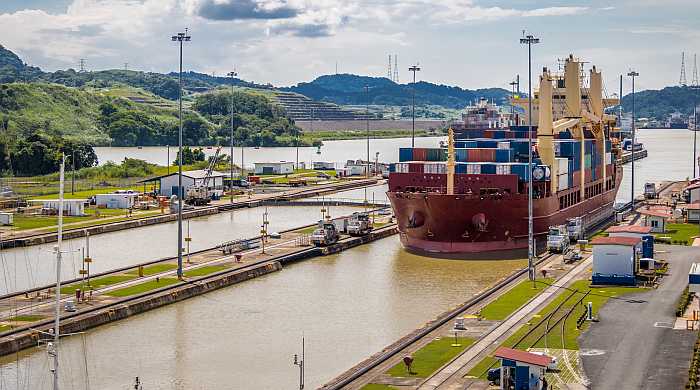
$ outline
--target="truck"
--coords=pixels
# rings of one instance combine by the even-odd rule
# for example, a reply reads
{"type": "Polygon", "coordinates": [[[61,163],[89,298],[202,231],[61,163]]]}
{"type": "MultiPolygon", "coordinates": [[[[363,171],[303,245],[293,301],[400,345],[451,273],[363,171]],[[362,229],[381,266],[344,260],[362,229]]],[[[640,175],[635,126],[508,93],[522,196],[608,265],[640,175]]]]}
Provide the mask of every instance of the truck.
{"type": "Polygon", "coordinates": [[[372,223],[369,217],[369,213],[362,213],[354,212],[348,221],[347,230],[348,234],[352,236],[362,236],[370,233],[372,229],[372,223]]]}
{"type": "Polygon", "coordinates": [[[329,220],[327,221],[319,221],[319,227],[314,230],[311,236],[311,242],[317,247],[328,246],[334,244],[339,241],[340,236],[336,225],[333,221],[329,220]]]}
{"type": "Polygon", "coordinates": [[[583,224],[583,221],[581,217],[576,217],[567,220],[567,229],[570,242],[575,242],[585,239],[585,228],[583,224]]]}
{"type": "Polygon", "coordinates": [[[656,190],[656,188],[655,183],[651,182],[647,182],[644,186],[644,195],[646,199],[654,199],[658,197],[656,190]]]}
{"type": "Polygon", "coordinates": [[[568,250],[570,242],[568,232],[568,227],[564,225],[557,226],[550,226],[549,231],[547,238],[547,250],[552,253],[564,253],[568,250]]]}

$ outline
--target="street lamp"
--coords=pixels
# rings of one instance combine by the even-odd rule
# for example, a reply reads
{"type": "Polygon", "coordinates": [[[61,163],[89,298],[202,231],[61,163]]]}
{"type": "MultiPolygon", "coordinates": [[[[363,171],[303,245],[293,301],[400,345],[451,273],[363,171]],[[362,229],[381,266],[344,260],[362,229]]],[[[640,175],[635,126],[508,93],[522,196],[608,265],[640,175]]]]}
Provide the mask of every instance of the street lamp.
{"type": "Polygon", "coordinates": [[[528,134],[528,168],[529,172],[528,179],[528,259],[529,277],[533,282],[533,287],[535,287],[535,274],[534,253],[533,230],[533,184],[532,173],[533,169],[532,142],[532,70],[531,49],[533,44],[537,44],[541,41],[530,34],[520,39],[520,43],[528,45],[528,134]]]}
{"type": "Polygon", "coordinates": [[[635,77],[639,76],[639,73],[633,70],[630,70],[627,75],[632,78],[632,122],[631,127],[632,131],[631,154],[631,211],[634,212],[635,206],[635,192],[634,188],[635,182],[635,155],[636,133],[635,91],[635,77]]]}
{"type": "Polygon", "coordinates": [[[299,367],[299,389],[302,390],[304,389],[304,366],[305,350],[305,346],[304,337],[302,337],[302,351],[301,358],[300,360],[298,354],[294,354],[293,359],[293,364],[299,367]]]}
{"type": "Polygon", "coordinates": [[[231,117],[230,132],[230,184],[229,188],[230,192],[230,202],[233,203],[234,197],[233,191],[234,169],[234,162],[233,158],[234,154],[234,79],[237,75],[236,71],[232,71],[227,74],[231,79],[231,106],[230,113],[231,117]]]}
{"type": "Polygon", "coordinates": [[[421,69],[418,65],[414,65],[409,68],[409,71],[413,72],[412,98],[412,147],[415,147],[415,90],[416,76],[416,72],[421,70],[421,69]]]}
{"type": "Polygon", "coordinates": [[[693,95],[694,99],[693,116],[693,146],[694,144],[693,153],[693,178],[697,178],[696,170],[697,165],[698,167],[697,154],[697,132],[698,128],[697,117],[697,100],[698,90],[700,90],[700,86],[696,85],[689,86],[694,91],[693,95]]]}
{"type": "Polygon", "coordinates": [[[182,188],[182,154],[183,132],[182,109],[182,56],[183,42],[191,41],[191,37],[188,33],[188,29],[186,27],[185,32],[181,32],[171,37],[172,41],[179,43],[179,94],[178,98],[179,104],[179,112],[178,116],[179,120],[178,146],[179,150],[178,157],[178,235],[177,249],[178,257],[178,262],[177,275],[180,280],[183,276],[182,265],[182,240],[183,236],[182,227],[182,198],[184,192],[182,188]]]}

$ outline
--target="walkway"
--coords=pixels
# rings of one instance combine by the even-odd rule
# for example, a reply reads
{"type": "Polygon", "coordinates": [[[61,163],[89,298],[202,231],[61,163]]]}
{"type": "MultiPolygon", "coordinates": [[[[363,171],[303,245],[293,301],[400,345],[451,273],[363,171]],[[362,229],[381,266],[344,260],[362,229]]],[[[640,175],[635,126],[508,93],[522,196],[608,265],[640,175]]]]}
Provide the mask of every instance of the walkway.
{"type": "Polygon", "coordinates": [[[592,257],[590,257],[555,282],[557,283],[551,286],[520,309],[509,317],[491,332],[477,342],[470,348],[446,366],[425,381],[418,389],[423,390],[443,388],[447,387],[451,378],[480,354],[487,349],[497,346],[497,341],[509,331],[515,327],[523,320],[535,312],[538,307],[560,292],[561,288],[557,286],[565,285],[582,272],[592,265],[592,257]]]}

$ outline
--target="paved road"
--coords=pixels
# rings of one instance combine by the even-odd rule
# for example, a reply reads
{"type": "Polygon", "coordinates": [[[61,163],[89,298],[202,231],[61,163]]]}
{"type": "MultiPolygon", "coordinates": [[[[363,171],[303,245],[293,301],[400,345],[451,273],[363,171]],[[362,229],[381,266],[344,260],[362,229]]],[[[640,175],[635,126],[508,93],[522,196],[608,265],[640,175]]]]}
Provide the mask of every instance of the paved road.
{"type": "Polygon", "coordinates": [[[657,257],[670,261],[670,275],[665,277],[660,287],[654,291],[625,296],[626,300],[635,299],[644,300],[644,303],[632,303],[622,300],[610,300],[599,312],[600,322],[594,324],[580,339],[583,368],[590,381],[592,389],[614,390],[633,389],[681,389],[685,386],[692,349],[697,336],[696,332],[672,329],[675,321],[675,306],[678,298],[687,284],[687,276],[691,263],[700,261],[700,248],[690,247],[657,245],[657,250],[673,250],[657,257]]]}

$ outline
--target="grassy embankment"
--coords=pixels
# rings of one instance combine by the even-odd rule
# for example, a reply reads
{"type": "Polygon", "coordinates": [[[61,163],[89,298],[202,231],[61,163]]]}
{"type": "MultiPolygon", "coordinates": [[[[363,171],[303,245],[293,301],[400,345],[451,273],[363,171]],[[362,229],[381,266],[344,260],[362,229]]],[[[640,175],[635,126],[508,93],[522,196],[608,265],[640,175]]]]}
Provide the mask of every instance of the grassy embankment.
{"type": "Polygon", "coordinates": [[[451,337],[436,338],[428,344],[412,354],[414,360],[411,369],[411,373],[407,372],[406,368],[403,362],[397,364],[388,370],[387,374],[396,377],[403,377],[414,376],[424,378],[429,376],[472,344],[474,340],[470,338],[458,337],[456,346],[453,346],[455,342],[455,338],[451,337]]]}
{"type": "MultiPolygon", "coordinates": [[[[364,130],[315,130],[312,132],[304,132],[301,138],[306,141],[310,142],[317,141],[363,139],[367,138],[367,132],[364,130]]],[[[410,137],[412,132],[411,129],[371,129],[370,134],[373,139],[386,138],[397,138],[410,137]]],[[[416,137],[440,136],[445,134],[431,132],[417,128],[415,132],[416,137]]]]}
{"type": "Polygon", "coordinates": [[[700,235],[700,229],[697,224],[679,223],[667,224],[667,231],[664,233],[654,233],[655,238],[664,237],[670,237],[669,244],[686,245],[691,245],[694,237],[700,235]]]}
{"type": "MultiPolygon", "coordinates": [[[[580,334],[586,330],[591,323],[585,321],[580,329],[576,328],[576,321],[585,309],[583,305],[575,309],[566,321],[562,334],[562,325],[557,325],[545,335],[545,326],[541,325],[521,341],[520,339],[531,330],[533,326],[553,312],[560,304],[564,303],[557,313],[559,315],[567,312],[587,292],[591,292],[584,300],[592,303],[594,317],[600,309],[609,299],[636,292],[645,291],[641,288],[627,287],[613,287],[591,288],[588,280],[580,280],[573,283],[568,290],[578,290],[570,299],[566,300],[570,293],[566,291],[562,292],[543,309],[531,317],[527,324],[523,326],[500,345],[517,349],[540,348],[545,348],[545,342],[548,349],[558,349],[579,350],[577,339],[580,334]]],[[[490,356],[484,359],[471,369],[468,375],[485,379],[488,369],[498,367],[498,360],[490,356]]]]}

